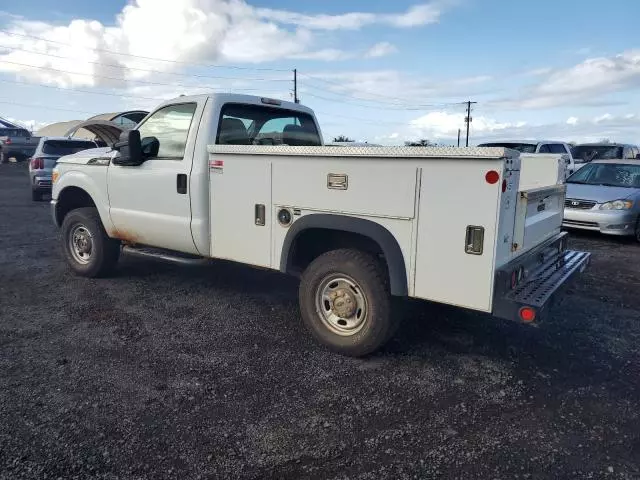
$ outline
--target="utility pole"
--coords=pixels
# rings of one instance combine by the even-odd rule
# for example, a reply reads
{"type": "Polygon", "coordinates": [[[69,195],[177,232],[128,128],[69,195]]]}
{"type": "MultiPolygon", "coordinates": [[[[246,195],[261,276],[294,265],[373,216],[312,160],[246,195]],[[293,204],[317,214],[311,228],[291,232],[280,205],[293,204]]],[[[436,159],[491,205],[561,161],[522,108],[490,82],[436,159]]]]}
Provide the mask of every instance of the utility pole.
{"type": "Polygon", "coordinates": [[[294,85],[294,103],[299,103],[297,84],[297,69],[294,69],[293,71],[294,77],[293,81],[294,85]]]}
{"type": "Polygon", "coordinates": [[[458,147],[460,147],[460,140],[461,134],[461,130],[459,127],[458,131],[457,144],[458,147]]]}
{"type": "Polygon", "coordinates": [[[469,145],[469,138],[470,124],[472,121],[471,112],[471,108],[472,104],[476,104],[478,102],[468,101],[466,102],[467,106],[467,114],[465,118],[466,128],[466,147],[470,146],[469,145]]]}

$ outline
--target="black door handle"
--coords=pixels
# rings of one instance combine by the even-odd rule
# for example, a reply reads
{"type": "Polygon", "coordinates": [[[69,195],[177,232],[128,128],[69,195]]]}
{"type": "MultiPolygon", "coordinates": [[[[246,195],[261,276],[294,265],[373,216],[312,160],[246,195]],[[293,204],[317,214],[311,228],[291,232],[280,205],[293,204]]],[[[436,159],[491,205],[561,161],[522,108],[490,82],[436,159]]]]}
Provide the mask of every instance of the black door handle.
{"type": "Polygon", "coordinates": [[[187,175],[185,174],[178,174],[177,177],[177,182],[176,184],[177,188],[177,192],[180,194],[186,194],[187,192],[187,175]]]}

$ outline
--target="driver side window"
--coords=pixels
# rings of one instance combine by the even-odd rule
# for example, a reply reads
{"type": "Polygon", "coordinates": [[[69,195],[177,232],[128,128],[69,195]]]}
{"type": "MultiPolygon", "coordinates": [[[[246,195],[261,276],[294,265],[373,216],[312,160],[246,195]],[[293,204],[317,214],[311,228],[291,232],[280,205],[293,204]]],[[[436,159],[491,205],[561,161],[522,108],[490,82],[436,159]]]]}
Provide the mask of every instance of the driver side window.
{"type": "Polygon", "coordinates": [[[184,156],[187,140],[192,121],[197,105],[194,103],[186,103],[167,106],[162,108],[154,113],[138,128],[141,138],[155,137],[159,143],[158,155],[154,158],[161,159],[183,160],[184,156]]]}

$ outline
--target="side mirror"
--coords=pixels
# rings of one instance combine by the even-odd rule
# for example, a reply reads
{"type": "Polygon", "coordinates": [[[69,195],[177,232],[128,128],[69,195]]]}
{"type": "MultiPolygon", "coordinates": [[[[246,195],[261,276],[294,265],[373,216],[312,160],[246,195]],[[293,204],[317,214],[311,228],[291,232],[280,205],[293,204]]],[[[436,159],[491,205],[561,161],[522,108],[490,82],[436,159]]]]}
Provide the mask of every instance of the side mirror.
{"type": "Polygon", "coordinates": [[[155,137],[146,137],[141,140],[142,155],[145,160],[150,158],[157,157],[159,150],[160,145],[159,140],[155,137]]]}
{"type": "Polygon", "coordinates": [[[144,160],[142,152],[142,148],[140,136],[140,132],[137,130],[131,130],[120,133],[119,141],[114,145],[114,150],[120,151],[120,155],[115,157],[112,161],[113,164],[123,166],[138,166],[142,164],[144,160]]]}

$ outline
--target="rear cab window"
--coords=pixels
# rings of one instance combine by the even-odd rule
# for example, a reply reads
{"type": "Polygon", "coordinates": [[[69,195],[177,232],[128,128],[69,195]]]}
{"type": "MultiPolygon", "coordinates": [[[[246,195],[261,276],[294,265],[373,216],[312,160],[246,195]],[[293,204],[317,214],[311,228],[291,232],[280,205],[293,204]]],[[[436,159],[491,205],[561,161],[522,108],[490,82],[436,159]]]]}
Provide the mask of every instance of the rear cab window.
{"type": "Polygon", "coordinates": [[[279,145],[302,146],[321,146],[321,140],[313,117],[307,113],[286,109],[254,105],[229,103],[222,107],[216,140],[216,144],[239,145],[279,145]]]}
{"type": "Polygon", "coordinates": [[[548,145],[550,153],[557,154],[566,154],[568,153],[563,144],[550,144],[548,145]]]}
{"type": "Polygon", "coordinates": [[[48,140],[43,143],[42,149],[42,153],[46,155],[58,156],[59,157],[73,154],[84,150],[96,148],[96,143],[89,141],[56,140],[48,140]]]}
{"type": "Polygon", "coordinates": [[[504,142],[493,142],[489,143],[480,144],[479,147],[499,147],[512,149],[518,151],[522,153],[536,153],[537,144],[520,143],[504,142]]]}

